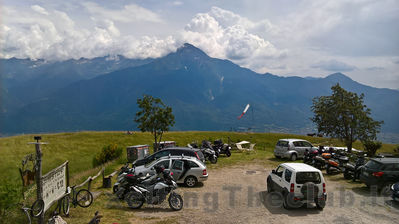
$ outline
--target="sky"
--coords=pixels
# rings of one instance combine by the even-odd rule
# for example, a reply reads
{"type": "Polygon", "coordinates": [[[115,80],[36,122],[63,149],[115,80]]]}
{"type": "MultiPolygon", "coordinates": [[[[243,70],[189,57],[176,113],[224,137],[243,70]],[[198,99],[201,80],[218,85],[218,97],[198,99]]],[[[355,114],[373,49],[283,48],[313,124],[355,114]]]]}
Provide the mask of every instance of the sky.
{"type": "Polygon", "coordinates": [[[212,57],[230,60],[239,65],[263,74],[267,72],[280,76],[323,77],[340,71],[359,83],[381,88],[399,89],[399,1],[395,0],[282,0],[278,1],[268,0],[191,0],[187,1],[163,0],[100,0],[94,1],[78,0],[0,0],[0,58],[23,58],[53,60],[77,59],[82,57],[89,58],[110,55],[121,55],[132,58],[160,57],[174,51],[185,43],[190,43],[199,48],[212,57]]]}

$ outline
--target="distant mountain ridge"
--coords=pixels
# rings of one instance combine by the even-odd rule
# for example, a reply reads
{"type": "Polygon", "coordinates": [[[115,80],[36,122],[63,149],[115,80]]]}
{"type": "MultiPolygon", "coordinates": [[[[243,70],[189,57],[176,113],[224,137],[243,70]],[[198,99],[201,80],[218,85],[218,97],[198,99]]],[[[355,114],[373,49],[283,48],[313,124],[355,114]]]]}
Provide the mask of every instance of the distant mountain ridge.
{"type": "MultiPolygon", "coordinates": [[[[172,106],[176,119],[174,130],[235,130],[239,127],[250,128],[255,131],[285,131],[295,133],[306,133],[315,129],[309,118],[313,115],[310,110],[312,97],[331,94],[331,86],[338,83],[347,90],[365,94],[365,102],[372,110],[372,114],[375,119],[385,121],[383,132],[399,133],[399,118],[395,115],[399,113],[399,90],[380,89],[360,84],[339,72],[323,78],[280,77],[269,73],[260,74],[239,66],[229,61],[210,57],[202,51],[190,44],[185,44],[174,52],[160,58],[143,61],[133,66],[126,66],[103,75],[97,74],[92,78],[82,79],[69,83],[34,101],[16,107],[10,112],[3,112],[3,133],[71,131],[82,130],[131,130],[137,126],[133,122],[134,115],[137,110],[136,99],[146,93],[160,98],[167,104],[172,106]],[[252,107],[241,120],[236,119],[248,102],[252,107]]],[[[11,99],[14,95],[8,92],[7,98],[11,99]]]]}

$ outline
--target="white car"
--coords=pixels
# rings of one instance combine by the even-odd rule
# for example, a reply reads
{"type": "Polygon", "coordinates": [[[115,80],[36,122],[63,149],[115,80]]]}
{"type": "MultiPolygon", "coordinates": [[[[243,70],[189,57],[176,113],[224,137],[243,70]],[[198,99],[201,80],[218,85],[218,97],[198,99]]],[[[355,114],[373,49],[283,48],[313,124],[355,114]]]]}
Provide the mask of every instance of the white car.
{"type": "Polygon", "coordinates": [[[310,151],[317,150],[317,147],[315,147],[309,142],[305,140],[299,139],[280,139],[277,143],[274,150],[274,154],[276,158],[288,158],[293,161],[294,161],[298,158],[303,158],[306,151],[306,150],[310,151]]]}
{"type": "Polygon", "coordinates": [[[321,171],[309,165],[302,163],[283,163],[278,166],[276,170],[272,170],[267,179],[267,189],[269,193],[276,192],[282,196],[284,208],[288,209],[295,207],[301,207],[305,203],[315,203],[318,209],[322,210],[325,206],[327,198],[325,181],[321,171]]]}

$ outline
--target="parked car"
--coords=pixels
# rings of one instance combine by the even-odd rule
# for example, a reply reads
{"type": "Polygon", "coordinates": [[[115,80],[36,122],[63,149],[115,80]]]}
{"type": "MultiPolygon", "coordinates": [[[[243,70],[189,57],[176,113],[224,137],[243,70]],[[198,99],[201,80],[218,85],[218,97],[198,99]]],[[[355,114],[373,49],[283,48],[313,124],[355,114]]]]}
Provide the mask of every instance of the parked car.
{"type": "Polygon", "coordinates": [[[317,150],[317,147],[315,147],[309,142],[305,140],[299,139],[280,139],[277,143],[274,150],[274,154],[276,158],[288,158],[294,161],[298,158],[303,158],[307,149],[309,151],[317,150]]]}
{"type": "Polygon", "coordinates": [[[165,156],[145,165],[135,167],[135,174],[140,176],[141,175],[145,175],[149,174],[151,175],[155,174],[154,166],[162,166],[166,169],[171,171],[173,174],[172,176],[177,183],[183,183],[189,187],[193,187],[199,182],[207,181],[208,175],[205,164],[196,158],[192,157],[180,156],[165,156]]]}
{"type": "Polygon", "coordinates": [[[388,194],[390,191],[392,184],[399,181],[399,158],[371,158],[362,168],[360,176],[360,180],[364,183],[369,187],[374,186],[381,190],[381,193],[388,194]]]}
{"type": "Polygon", "coordinates": [[[203,162],[205,162],[205,158],[203,154],[200,149],[197,149],[185,147],[174,147],[172,148],[166,148],[156,152],[153,154],[146,157],[142,159],[139,159],[133,162],[132,166],[141,166],[151,162],[165,156],[170,156],[168,155],[175,156],[179,156],[183,155],[185,156],[194,157],[202,161],[203,162]]]}
{"type": "Polygon", "coordinates": [[[325,207],[327,198],[325,181],[321,171],[309,165],[302,163],[283,163],[270,173],[267,179],[267,188],[268,192],[278,192],[282,194],[283,198],[283,204],[284,208],[288,209],[292,207],[299,207],[305,203],[315,203],[317,208],[321,210],[325,207]]]}

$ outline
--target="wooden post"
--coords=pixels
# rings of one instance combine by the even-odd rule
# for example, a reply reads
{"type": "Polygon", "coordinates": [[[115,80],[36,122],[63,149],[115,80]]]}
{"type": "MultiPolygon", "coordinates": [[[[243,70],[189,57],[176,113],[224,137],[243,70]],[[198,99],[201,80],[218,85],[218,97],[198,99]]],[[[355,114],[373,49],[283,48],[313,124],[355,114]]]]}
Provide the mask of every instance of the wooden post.
{"type": "MultiPolygon", "coordinates": [[[[42,200],[43,198],[43,192],[41,180],[42,174],[42,154],[40,146],[41,144],[39,141],[41,140],[41,136],[36,136],[35,135],[34,140],[36,140],[35,146],[36,150],[36,175],[37,195],[37,200],[42,200]]],[[[44,224],[44,212],[42,212],[42,213],[38,218],[38,223],[40,224],[44,224]]]]}

